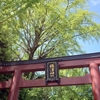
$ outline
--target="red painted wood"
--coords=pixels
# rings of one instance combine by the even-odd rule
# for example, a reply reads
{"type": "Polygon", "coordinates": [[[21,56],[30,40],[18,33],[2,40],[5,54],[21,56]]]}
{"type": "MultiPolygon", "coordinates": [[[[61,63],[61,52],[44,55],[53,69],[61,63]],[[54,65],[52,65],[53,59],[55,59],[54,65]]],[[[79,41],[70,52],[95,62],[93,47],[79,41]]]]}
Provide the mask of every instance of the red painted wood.
{"type": "Polygon", "coordinates": [[[34,64],[24,65],[20,65],[10,66],[6,67],[8,66],[4,67],[0,67],[0,73],[12,73],[16,70],[22,70],[24,72],[39,71],[41,71],[45,69],[45,63],[42,63],[38,64],[34,64]]]}
{"type": "MultiPolygon", "coordinates": [[[[60,78],[60,82],[58,85],[56,82],[52,82],[47,85],[50,86],[65,86],[74,85],[78,85],[91,84],[91,79],[89,74],[87,74],[87,75],[79,77],[75,77],[65,78],[60,78]]],[[[19,88],[23,88],[34,87],[47,87],[45,84],[45,79],[41,79],[31,80],[27,80],[21,79],[19,84],[19,88]]],[[[0,86],[1,90],[3,88],[10,88],[11,82],[12,81],[7,81],[9,82],[2,82],[1,81],[0,86]]]]}
{"type": "Polygon", "coordinates": [[[92,89],[94,97],[94,100],[100,100],[100,81],[99,68],[97,64],[93,63],[91,63],[90,66],[90,71],[92,83],[92,89]]]}
{"type": "Polygon", "coordinates": [[[87,75],[79,77],[63,78],[60,79],[60,83],[59,84],[55,82],[48,83],[48,85],[46,86],[45,81],[45,79],[41,79],[31,80],[21,80],[20,85],[19,83],[19,87],[24,88],[29,87],[27,88],[34,87],[43,87],[57,86],[67,86],[71,85],[69,86],[74,85],[80,85],[91,84],[91,79],[89,74],[87,74],[87,75]]]}
{"type": "MultiPolygon", "coordinates": [[[[100,64],[100,58],[96,58],[94,59],[85,59],[79,60],[65,61],[60,61],[58,62],[59,68],[60,69],[64,69],[75,68],[79,68],[88,67],[90,63],[92,63],[93,62],[98,64],[99,66],[100,64]]],[[[41,71],[45,69],[45,63],[39,63],[41,64],[36,64],[22,65],[12,66],[4,67],[0,67],[0,73],[11,73],[15,71],[16,70],[20,70],[24,72],[35,71],[41,71]]]]}
{"type": "Polygon", "coordinates": [[[9,88],[10,88],[12,80],[7,80],[9,81],[1,82],[0,83],[0,89],[9,88]]]}
{"type": "Polygon", "coordinates": [[[22,72],[19,70],[15,70],[14,74],[10,88],[9,97],[8,95],[8,100],[17,100],[18,96],[19,89],[18,85],[19,87],[20,78],[21,80],[22,72]]]}

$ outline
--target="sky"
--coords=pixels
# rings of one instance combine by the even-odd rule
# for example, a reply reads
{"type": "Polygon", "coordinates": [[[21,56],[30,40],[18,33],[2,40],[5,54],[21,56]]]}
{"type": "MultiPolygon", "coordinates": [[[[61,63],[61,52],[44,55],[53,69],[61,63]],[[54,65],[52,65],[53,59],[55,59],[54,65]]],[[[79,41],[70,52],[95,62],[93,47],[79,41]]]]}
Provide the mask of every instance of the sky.
{"type": "MultiPolygon", "coordinates": [[[[80,41],[82,45],[82,49],[86,51],[86,53],[91,53],[100,52],[100,41],[98,42],[94,40],[93,42],[88,42],[90,43],[86,42],[85,43],[80,41]]],[[[98,13],[100,16],[100,0],[90,0],[88,4],[89,8],[90,11],[98,13]]],[[[100,19],[96,19],[94,20],[98,23],[100,23],[100,19]]]]}

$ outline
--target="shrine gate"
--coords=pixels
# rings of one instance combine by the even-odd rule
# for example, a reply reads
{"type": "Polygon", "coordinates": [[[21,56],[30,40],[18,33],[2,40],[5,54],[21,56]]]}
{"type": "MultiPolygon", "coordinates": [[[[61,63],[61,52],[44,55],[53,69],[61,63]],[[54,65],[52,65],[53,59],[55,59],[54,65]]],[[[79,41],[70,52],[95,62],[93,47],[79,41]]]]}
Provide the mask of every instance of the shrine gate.
{"type": "MultiPolygon", "coordinates": [[[[9,80],[4,82],[0,82],[0,89],[8,88],[10,89],[8,97],[8,100],[17,100],[18,96],[19,89],[22,88],[42,87],[59,86],[65,86],[80,85],[91,84],[92,86],[92,90],[94,98],[94,100],[100,100],[100,74],[99,70],[100,62],[100,52],[96,53],[85,54],[79,55],[69,56],[54,58],[49,58],[41,60],[34,60],[28,61],[30,60],[25,61],[21,61],[5,62],[0,62],[0,74],[13,73],[13,78],[9,80]],[[49,80],[46,85],[46,80],[44,79],[26,80],[22,78],[22,73],[27,72],[44,71],[46,68],[46,63],[50,62],[57,62],[57,68],[59,68],[58,71],[62,69],[66,69],[79,68],[89,67],[90,73],[91,74],[87,74],[84,76],[73,77],[59,78],[59,82],[55,81],[56,80],[52,81],[49,80]]],[[[46,72],[47,74],[49,73],[47,72],[46,72]]]]}

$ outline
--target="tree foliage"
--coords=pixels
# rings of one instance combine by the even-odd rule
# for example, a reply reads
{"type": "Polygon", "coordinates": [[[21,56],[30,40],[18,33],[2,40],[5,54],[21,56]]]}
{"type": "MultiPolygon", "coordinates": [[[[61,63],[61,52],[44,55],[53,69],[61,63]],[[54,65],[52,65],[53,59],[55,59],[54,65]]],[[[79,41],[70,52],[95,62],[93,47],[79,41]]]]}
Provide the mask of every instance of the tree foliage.
{"type": "Polygon", "coordinates": [[[93,12],[89,12],[87,9],[83,8],[85,5],[86,0],[65,1],[67,0],[49,1],[44,1],[44,0],[30,7],[29,7],[21,13],[20,13],[12,19],[12,22],[10,26],[12,26],[13,31],[14,35],[15,33],[19,35],[19,39],[16,43],[21,51],[23,52],[23,55],[21,59],[25,58],[26,60],[28,55],[29,56],[28,59],[38,59],[48,57],[62,56],[71,53],[78,53],[82,52],[81,47],[78,41],[78,39],[80,39],[84,41],[87,41],[93,38],[98,39],[99,39],[100,34],[99,29],[100,25],[92,21],[92,18],[94,13],[93,12]]]}

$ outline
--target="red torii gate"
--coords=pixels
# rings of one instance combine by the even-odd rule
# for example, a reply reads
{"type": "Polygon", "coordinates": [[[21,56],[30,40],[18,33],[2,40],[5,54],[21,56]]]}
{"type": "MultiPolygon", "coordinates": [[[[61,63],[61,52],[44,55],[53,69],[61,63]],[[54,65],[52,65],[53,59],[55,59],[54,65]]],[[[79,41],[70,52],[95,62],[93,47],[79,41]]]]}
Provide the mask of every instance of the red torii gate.
{"type": "Polygon", "coordinates": [[[40,87],[55,86],[64,86],[79,85],[92,84],[92,89],[94,97],[94,100],[100,100],[100,74],[99,70],[100,62],[100,52],[96,53],[86,54],[80,55],[70,56],[55,58],[49,58],[41,60],[23,61],[4,62],[0,62],[0,73],[4,73],[2,74],[9,73],[14,73],[13,79],[4,82],[0,82],[0,89],[9,88],[10,88],[9,97],[8,95],[8,100],[17,100],[18,96],[19,89],[22,88],[40,87]],[[45,84],[45,79],[27,80],[23,79],[22,77],[22,73],[26,72],[30,72],[41,71],[45,70],[45,63],[48,62],[52,62],[54,61],[58,62],[59,69],[65,69],[78,68],[89,67],[90,71],[90,74],[87,74],[84,76],[65,78],[60,78],[60,82],[59,84],[56,82],[52,82],[48,83],[48,85],[45,84]]]}

